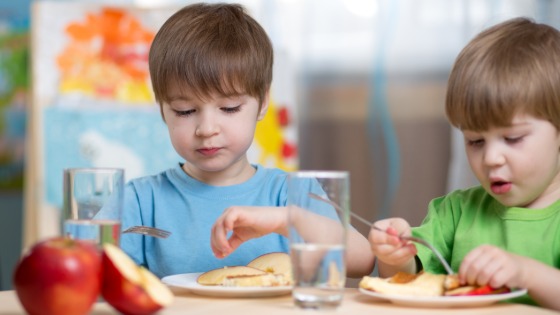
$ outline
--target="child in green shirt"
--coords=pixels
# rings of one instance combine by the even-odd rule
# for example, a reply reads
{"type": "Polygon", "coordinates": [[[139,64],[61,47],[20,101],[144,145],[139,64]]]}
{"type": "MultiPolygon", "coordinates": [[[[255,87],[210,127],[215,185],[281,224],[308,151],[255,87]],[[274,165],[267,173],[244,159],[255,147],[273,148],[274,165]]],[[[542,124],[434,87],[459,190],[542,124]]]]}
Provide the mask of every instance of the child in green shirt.
{"type": "Polygon", "coordinates": [[[371,229],[369,239],[372,250],[378,258],[379,274],[386,278],[399,270],[415,273],[423,269],[432,273],[445,273],[442,266],[428,249],[401,240],[396,236],[412,234],[432,242],[459,275],[461,283],[528,289],[528,297],[520,301],[560,310],[560,200],[560,32],[549,26],[523,18],[516,18],[499,24],[480,33],[460,52],[451,72],[447,89],[446,110],[449,121],[463,133],[466,153],[471,168],[481,185],[469,189],[456,191],[431,201],[427,215],[420,227],[412,228],[403,218],[392,218],[378,221],[373,225],[385,230],[388,234],[371,229]]]}

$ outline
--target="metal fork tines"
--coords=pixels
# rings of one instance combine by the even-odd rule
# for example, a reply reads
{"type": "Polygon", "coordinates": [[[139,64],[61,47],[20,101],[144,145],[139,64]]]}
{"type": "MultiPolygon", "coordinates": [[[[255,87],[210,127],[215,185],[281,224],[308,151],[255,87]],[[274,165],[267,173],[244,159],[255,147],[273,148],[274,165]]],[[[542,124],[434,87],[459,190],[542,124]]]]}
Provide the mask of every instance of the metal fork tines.
{"type": "MultiPolygon", "coordinates": [[[[425,246],[431,250],[436,256],[445,269],[448,274],[454,274],[453,270],[437,249],[430,243],[422,239],[411,236],[394,235],[392,236],[396,236],[402,240],[411,241],[425,246]]],[[[337,204],[329,199],[313,193],[308,194],[311,198],[325,202],[329,204],[335,208],[335,209],[340,212],[344,214],[345,210],[337,204]]],[[[376,230],[386,233],[390,235],[387,231],[376,226],[371,222],[356,214],[350,211],[349,212],[350,215],[362,223],[376,230]]]]}
{"type": "Polygon", "coordinates": [[[159,238],[166,238],[170,236],[171,232],[157,228],[146,226],[133,226],[123,231],[122,233],[133,233],[146,235],[159,238]]]}
{"type": "MultiPolygon", "coordinates": [[[[395,236],[402,240],[415,242],[420,244],[428,248],[435,254],[439,261],[443,266],[447,273],[450,275],[454,274],[453,270],[452,269],[448,263],[443,257],[439,251],[430,243],[422,239],[415,237],[412,236],[394,235],[395,236]]],[[[371,225],[373,229],[389,234],[387,231],[380,228],[374,225],[371,225]]]]}

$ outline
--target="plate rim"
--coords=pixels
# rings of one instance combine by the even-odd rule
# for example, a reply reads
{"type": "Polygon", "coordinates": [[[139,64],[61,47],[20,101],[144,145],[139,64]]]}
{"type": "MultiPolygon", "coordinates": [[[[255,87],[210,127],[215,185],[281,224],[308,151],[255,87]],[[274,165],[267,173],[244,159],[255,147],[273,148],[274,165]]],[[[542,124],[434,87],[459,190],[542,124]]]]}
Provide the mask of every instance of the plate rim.
{"type": "Polygon", "coordinates": [[[198,272],[196,273],[185,273],[166,276],[162,278],[162,282],[168,286],[187,290],[195,294],[217,296],[244,297],[270,296],[287,294],[292,291],[292,286],[259,287],[235,287],[213,286],[205,286],[197,283],[196,280],[203,272],[198,272]],[[180,279],[186,283],[177,283],[174,279],[180,279]]]}
{"type": "Polygon", "coordinates": [[[424,297],[388,294],[380,293],[363,288],[359,288],[360,292],[366,295],[388,301],[394,304],[431,307],[460,307],[492,304],[500,301],[517,297],[527,294],[527,289],[516,289],[510,292],[498,294],[470,296],[432,296],[424,297]]]}

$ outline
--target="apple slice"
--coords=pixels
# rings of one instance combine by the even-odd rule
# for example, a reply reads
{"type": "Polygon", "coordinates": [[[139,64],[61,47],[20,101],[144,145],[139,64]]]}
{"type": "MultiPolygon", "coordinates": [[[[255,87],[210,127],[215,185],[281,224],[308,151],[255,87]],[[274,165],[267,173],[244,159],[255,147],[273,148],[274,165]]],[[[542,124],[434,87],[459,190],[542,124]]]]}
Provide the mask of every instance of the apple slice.
{"type": "Polygon", "coordinates": [[[292,275],[291,262],[290,257],[287,253],[279,252],[274,252],[259,256],[247,264],[247,266],[259,269],[269,273],[282,275],[289,283],[291,283],[292,275]]]}
{"type": "Polygon", "coordinates": [[[216,269],[211,270],[206,272],[202,274],[198,277],[197,282],[202,285],[223,285],[226,278],[233,277],[245,276],[264,275],[268,274],[265,271],[251,267],[243,266],[230,266],[232,267],[227,267],[216,269]]]}
{"type": "Polygon", "coordinates": [[[103,245],[103,256],[102,260],[103,268],[103,273],[102,296],[110,305],[123,314],[128,315],[145,315],[152,314],[164,307],[168,306],[172,303],[174,296],[170,289],[148,270],[141,266],[138,266],[131,258],[118,247],[107,243],[103,245]]]}

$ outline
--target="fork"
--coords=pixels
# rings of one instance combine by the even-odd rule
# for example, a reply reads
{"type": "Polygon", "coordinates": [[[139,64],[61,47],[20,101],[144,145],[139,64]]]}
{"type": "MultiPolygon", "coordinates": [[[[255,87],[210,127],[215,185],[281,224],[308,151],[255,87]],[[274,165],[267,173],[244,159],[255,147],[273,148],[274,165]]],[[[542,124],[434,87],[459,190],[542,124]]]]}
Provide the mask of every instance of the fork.
{"type": "Polygon", "coordinates": [[[171,232],[157,228],[146,226],[133,226],[123,231],[122,233],[133,233],[146,235],[158,238],[162,238],[164,239],[170,236],[171,232]]]}
{"type": "MultiPolygon", "coordinates": [[[[411,241],[422,245],[430,249],[434,253],[449,275],[454,274],[453,270],[441,254],[432,244],[425,240],[416,237],[410,236],[397,235],[389,234],[387,231],[376,226],[370,221],[365,219],[357,214],[349,210],[349,215],[356,219],[362,223],[374,229],[385,233],[393,236],[397,236],[400,240],[411,241]]],[[[343,213],[347,212],[343,208],[331,200],[321,196],[314,193],[308,193],[309,196],[314,199],[325,202],[329,204],[335,208],[338,212],[343,213]]]]}

